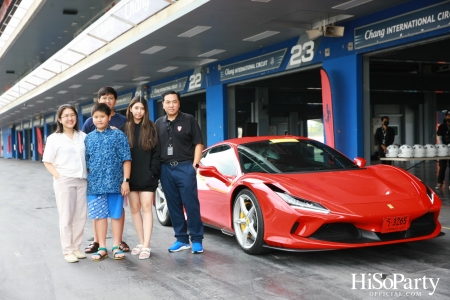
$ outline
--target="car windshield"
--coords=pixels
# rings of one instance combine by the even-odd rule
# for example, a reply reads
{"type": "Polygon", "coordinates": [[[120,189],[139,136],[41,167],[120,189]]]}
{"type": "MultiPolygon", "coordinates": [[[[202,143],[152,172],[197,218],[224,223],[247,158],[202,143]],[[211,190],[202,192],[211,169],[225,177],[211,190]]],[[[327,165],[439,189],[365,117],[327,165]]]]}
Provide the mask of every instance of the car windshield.
{"type": "Polygon", "coordinates": [[[323,170],[339,170],[359,167],[349,159],[330,147],[322,143],[313,140],[281,139],[275,139],[243,144],[238,146],[239,157],[241,168],[243,173],[259,172],[272,173],[286,173],[307,172],[323,170]]]}

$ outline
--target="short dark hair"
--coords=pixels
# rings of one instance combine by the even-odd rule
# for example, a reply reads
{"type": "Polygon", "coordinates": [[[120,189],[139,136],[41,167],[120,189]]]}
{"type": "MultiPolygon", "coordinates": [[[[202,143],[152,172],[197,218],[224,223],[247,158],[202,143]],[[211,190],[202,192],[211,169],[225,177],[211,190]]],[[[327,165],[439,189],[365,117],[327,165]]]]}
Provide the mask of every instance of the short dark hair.
{"type": "Polygon", "coordinates": [[[173,94],[177,95],[178,100],[181,101],[181,97],[179,93],[175,91],[172,90],[172,91],[165,92],[162,96],[162,100],[164,103],[164,100],[165,96],[173,94]]]}
{"type": "Polygon", "coordinates": [[[98,103],[94,104],[91,110],[91,115],[93,116],[95,112],[100,111],[98,112],[103,112],[108,116],[112,115],[111,114],[111,110],[109,106],[107,104],[103,103],[98,103]]]}
{"type": "Polygon", "coordinates": [[[388,119],[389,121],[389,117],[387,116],[382,116],[381,119],[382,123],[384,119],[388,119]]]}
{"type": "Polygon", "coordinates": [[[66,109],[71,109],[74,113],[76,116],[76,122],[73,129],[76,131],[79,131],[78,120],[78,114],[76,108],[72,105],[68,104],[64,104],[60,106],[57,111],[57,120],[56,119],[57,128],[55,132],[58,133],[63,133],[63,126],[62,124],[58,119],[61,119],[63,111],[66,109]]]}
{"type": "Polygon", "coordinates": [[[111,87],[107,86],[103,87],[98,91],[98,98],[105,95],[112,94],[116,100],[117,98],[117,93],[115,89],[111,87]]]}

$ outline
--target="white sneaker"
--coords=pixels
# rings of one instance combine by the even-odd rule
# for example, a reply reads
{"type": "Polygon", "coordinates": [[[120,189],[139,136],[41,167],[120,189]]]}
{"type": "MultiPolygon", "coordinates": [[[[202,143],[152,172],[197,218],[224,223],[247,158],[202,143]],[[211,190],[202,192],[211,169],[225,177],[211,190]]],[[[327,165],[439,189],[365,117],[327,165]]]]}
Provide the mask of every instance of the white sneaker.
{"type": "Polygon", "coordinates": [[[78,258],[74,255],[76,254],[70,253],[72,254],[65,255],[65,260],[70,263],[73,263],[78,262],[78,258]]]}
{"type": "Polygon", "coordinates": [[[73,254],[79,259],[83,259],[86,258],[86,255],[80,251],[79,250],[75,250],[73,254]]]}
{"type": "Polygon", "coordinates": [[[442,189],[443,184],[442,183],[438,183],[435,189],[438,190],[442,189]]]}

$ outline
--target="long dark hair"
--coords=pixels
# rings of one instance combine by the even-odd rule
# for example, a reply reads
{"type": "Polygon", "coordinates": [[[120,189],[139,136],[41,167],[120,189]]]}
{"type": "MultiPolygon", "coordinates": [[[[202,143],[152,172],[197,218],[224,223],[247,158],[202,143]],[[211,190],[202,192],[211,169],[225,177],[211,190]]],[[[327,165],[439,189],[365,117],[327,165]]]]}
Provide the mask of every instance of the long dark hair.
{"type": "Polygon", "coordinates": [[[134,141],[135,123],[133,115],[131,111],[132,107],[137,103],[140,103],[144,106],[145,112],[141,122],[141,129],[139,139],[139,145],[143,150],[148,151],[156,146],[158,139],[157,130],[155,125],[149,118],[149,114],[147,101],[144,97],[136,96],[131,101],[126,111],[127,121],[125,125],[125,133],[128,138],[130,148],[134,148],[134,141]]]}
{"type": "Polygon", "coordinates": [[[73,129],[76,131],[79,131],[78,122],[78,115],[77,111],[74,106],[73,106],[69,104],[64,104],[60,106],[57,111],[57,121],[56,119],[57,126],[56,133],[63,133],[63,128],[64,130],[62,123],[58,120],[61,119],[63,111],[66,109],[71,109],[74,113],[76,117],[76,121],[75,125],[73,129]]]}

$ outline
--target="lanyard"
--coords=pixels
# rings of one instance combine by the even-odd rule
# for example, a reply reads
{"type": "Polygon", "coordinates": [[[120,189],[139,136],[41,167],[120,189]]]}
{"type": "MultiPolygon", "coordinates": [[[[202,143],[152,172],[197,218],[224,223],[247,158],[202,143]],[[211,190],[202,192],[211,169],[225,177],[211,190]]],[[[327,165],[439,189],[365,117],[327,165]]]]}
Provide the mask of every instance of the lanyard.
{"type": "Polygon", "coordinates": [[[172,122],[170,121],[168,121],[167,124],[167,130],[169,137],[169,146],[172,147],[173,135],[173,134],[171,126],[172,122]]]}

